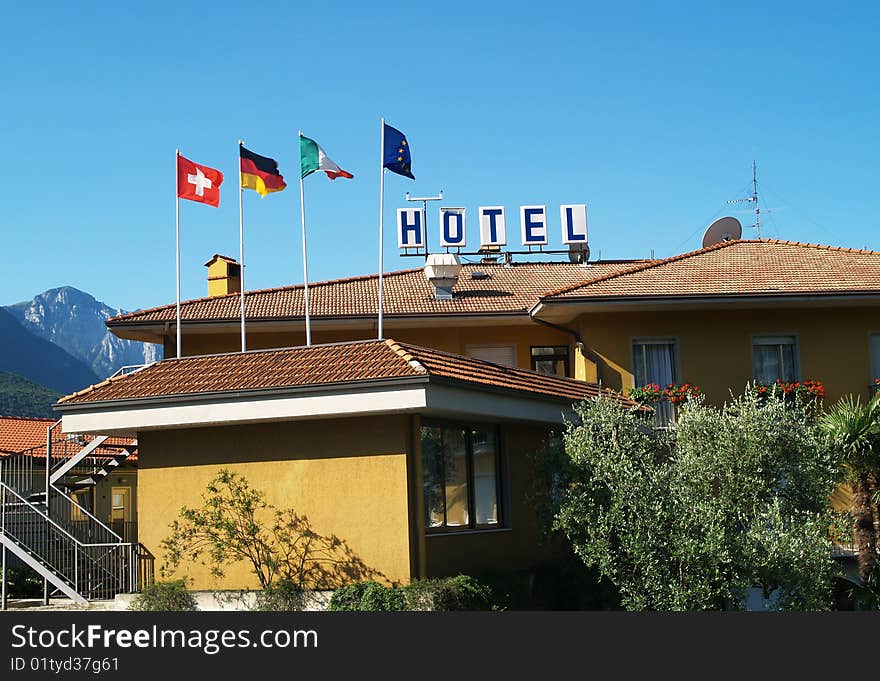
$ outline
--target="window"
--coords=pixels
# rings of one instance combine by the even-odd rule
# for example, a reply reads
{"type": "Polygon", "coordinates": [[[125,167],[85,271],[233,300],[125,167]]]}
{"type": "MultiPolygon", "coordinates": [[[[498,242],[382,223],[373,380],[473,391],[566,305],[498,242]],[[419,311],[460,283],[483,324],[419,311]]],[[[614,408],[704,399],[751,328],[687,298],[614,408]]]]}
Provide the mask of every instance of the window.
{"type": "Polygon", "coordinates": [[[111,522],[125,522],[130,520],[131,503],[130,505],[131,487],[113,487],[111,493],[111,513],[110,518],[111,522]]]}
{"type": "Polygon", "coordinates": [[[471,357],[499,364],[510,366],[516,366],[516,352],[514,346],[466,346],[466,354],[471,357]]]}
{"type": "MultiPolygon", "coordinates": [[[[652,383],[664,388],[670,384],[678,382],[676,366],[676,343],[674,339],[635,339],[633,343],[633,365],[634,385],[641,387],[652,383]]],[[[668,402],[662,401],[653,405],[655,410],[655,420],[658,426],[665,426],[673,422],[675,415],[674,406],[668,402]]]]}
{"type": "Polygon", "coordinates": [[[498,435],[497,428],[491,426],[427,425],[421,431],[425,524],[429,531],[469,529],[495,527],[500,525],[498,435]]]}
{"type": "Polygon", "coordinates": [[[532,370],[540,373],[562,377],[569,377],[569,346],[550,346],[548,347],[531,347],[531,366],[532,370]]]}
{"type": "Polygon", "coordinates": [[[758,336],[753,338],[752,345],[753,368],[754,378],[757,383],[769,384],[774,382],[778,379],[786,382],[798,380],[796,340],[794,336],[758,336]]]}

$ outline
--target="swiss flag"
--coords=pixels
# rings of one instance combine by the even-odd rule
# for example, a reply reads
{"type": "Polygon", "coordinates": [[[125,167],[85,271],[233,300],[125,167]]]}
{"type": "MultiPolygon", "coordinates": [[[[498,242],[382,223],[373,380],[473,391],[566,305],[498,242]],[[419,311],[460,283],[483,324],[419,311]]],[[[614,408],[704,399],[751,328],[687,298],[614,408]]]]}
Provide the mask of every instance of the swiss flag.
{"type": "Polygon", "coordinates": [[[178,154],[177,169],[177,193],[178,197],[219,207],[220,198],[220,186],[223,181],[223,174],[218,170],[203,165],[197,164],[178,154]]]}

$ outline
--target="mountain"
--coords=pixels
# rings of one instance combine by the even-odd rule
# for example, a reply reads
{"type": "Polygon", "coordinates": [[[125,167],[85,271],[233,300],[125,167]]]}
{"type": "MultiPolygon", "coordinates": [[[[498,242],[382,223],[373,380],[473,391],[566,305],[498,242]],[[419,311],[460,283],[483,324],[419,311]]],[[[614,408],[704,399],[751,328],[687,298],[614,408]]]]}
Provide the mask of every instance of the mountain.
{"type": "Polygon", "coordinates": [[[26,378],[63,394],[74,392],[99,381],[98,377],[89,366],[57,345],[32,333],[25,328],[5,309],[0,308],[0,371],[10,372],[26,378]]]}
{"type": "Polygon", "coordinates": [[[0,371],[0,415],[7,416],[36,417],[59,417],[51,405],[55,403],[61,394],[44,387],[12,373],[0,371]]]}
{"type": "Polygon", "coordinates": [[[109,307],[92,296],[73,287],[63,287],[49,290],[36,296],[33,300],[16,304],[6,308],[25,328],[38,336],[55,344],[81,360],[101,379],[106,378],[125,365],[139,365],[161,359],[162,349],[157,345],[121,339],[110,333],[105,326],[105,321],[114,315],[125,314],[125,310],[109,307]]]}

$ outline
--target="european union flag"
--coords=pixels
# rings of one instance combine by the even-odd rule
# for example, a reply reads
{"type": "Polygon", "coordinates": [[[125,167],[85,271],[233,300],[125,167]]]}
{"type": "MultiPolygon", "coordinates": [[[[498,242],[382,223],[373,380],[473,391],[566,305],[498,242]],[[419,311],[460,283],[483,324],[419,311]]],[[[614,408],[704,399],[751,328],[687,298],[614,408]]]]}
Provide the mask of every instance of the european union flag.
{"type": "Polygon", "coordinates": [[[409,145],[403,133],[385,123],[384,131],[383,167],[393,172],[415,180],[415,178],[411,171],[411,158],[409,145]]]}

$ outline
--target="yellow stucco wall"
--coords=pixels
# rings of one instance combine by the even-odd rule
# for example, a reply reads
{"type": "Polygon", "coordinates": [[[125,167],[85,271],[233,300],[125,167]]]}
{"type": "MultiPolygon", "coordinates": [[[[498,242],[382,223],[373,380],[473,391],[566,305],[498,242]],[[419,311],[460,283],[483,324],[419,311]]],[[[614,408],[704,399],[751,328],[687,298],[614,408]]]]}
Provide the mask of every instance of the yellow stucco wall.
{"type": "MultiPolygon", "coordinates": [[[[406,453],[410,419],[406,416],[394,416],[140,432],[138,515],[140,519],[140,540],[157,557],[157,567],[164,562],[159,542],[169,535],[169,524],[178,517],[180,506],[199,507],[205,486],[223,467],[246,477],[253,487],[265,493],[267,502],[280,509],[291,508],[308,517],[312,529],[323,536],[337,534],[360,560],[387,580],[404,582],[411,577],[406,453]]],[[[182,566],[177,575],[192,578],[191,589],[227,589],[254,588],[257,583],[245,562],[228,565],[225,578],[217,581],[203,566],[192,562],[182,566]]]]}
{"type": "MultiPolygon", "coordinates": [[[[531,346],[569,346],[570,372],[578,377],[589,376],[584,367],[584,359],[575,349],[572,335],[532,323],[525,325],[467,327],[446,326],[397,328],[386,327],[385,336],[396,340],[464,355],[469,346],[490,345],[515,345],[517,366],[524,368],[531,368],[531,346]]],[[[185,334],[182,343],[184,355],[196,355],[238,351],[241,345],[240,332],[236,331],[229,333],[205,334],[185,334]]],[[[248,326],[247,343],[248,349],[261,349],[305,345],[304,329],[299,331],[287,333],[262,333],[254,331],[248,326]]],[[[326,331],[313,327],[312,342],[316,344],[376,338],[376,330],[372,328],[357,329],[342,331],[326,331]]],[[[165,356],[170,357],[176,355],[176,341],[173,337],[165,340],[165,356]]]]}
{"type": "Polygon", "coordinates": [[[880,316],[877,309],[865,308],[812,309],[637,312],[619,312],[582,315],[579,320],[581,334],[587,344],[600,358],[599,374],[604,386],[627,390],[633,385],[632,362],[632,340],[638,337],[672,337],[678,341],[681,381],[697,384],[711,402],[720,403],[729,398],[729,390],[739,393],[752,378],[752,335],[795,335],[797,339],[801,379],[820,379],[826,387],[826,404],[831,404],[847,393],[866,395],[871,376],[869,349],[869,334],[880,330],[880,316]]]}
{"type": "Polygon", "coordinates": [[[534,486],[534,466],[530,455],[539,449],[547,435],[543,428],[507,424],[502,427],[502,442],[506,483],[503,487],[507,495],[505,506],[507,511],[505,527],[499,530],[456,533],[428,534],[425,539],[426,573],[431,577],[460,574],[476,574],[485,571],[504,571],[530,567],[557,556],[557,550],[543,539],[536,514],[530,499],[534,486]]]}

